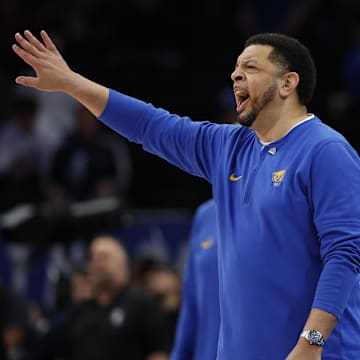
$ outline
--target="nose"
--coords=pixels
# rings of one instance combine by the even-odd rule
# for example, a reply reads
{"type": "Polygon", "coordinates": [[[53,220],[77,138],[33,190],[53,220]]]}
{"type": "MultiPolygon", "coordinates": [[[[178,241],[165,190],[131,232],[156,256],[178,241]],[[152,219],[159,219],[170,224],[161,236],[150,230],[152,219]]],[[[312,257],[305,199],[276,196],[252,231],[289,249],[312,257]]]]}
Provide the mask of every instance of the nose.
{"type": "Polygon", "coordinates": [[[236,69],[232,72],[231,77],[231,79],[233,82],[238,81],[244,80],[245,76],[243,72],[238,69],[236,69]]]}

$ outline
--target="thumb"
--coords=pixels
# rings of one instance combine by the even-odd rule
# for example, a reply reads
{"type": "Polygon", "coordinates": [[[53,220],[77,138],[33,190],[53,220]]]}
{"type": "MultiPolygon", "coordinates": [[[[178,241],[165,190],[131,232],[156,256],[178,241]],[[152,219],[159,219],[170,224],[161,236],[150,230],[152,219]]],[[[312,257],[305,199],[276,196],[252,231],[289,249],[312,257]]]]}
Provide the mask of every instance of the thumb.
{"type": "Polygon", "coordinates": [[[38,88],[38,82],[39,82],[38,78],[34,77],[24,76],[20,76],[15,79],[15,81],[16,83],[21,85],[34,88],[38,88]]]}

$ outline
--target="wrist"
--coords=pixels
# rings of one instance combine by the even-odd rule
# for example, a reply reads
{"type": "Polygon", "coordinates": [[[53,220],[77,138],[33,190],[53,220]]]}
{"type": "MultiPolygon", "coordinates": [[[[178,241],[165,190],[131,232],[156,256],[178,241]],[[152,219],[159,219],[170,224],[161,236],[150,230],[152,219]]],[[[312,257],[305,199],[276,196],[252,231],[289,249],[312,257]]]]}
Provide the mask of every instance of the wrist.
{"type": "Polygon", "coordinates": [[[83,85],[87,80],[86,78],[70,69],[69,68],[69,73],[64,80],[63,87],[62,91],[67,94],[76,98],[76,95],[79,90],[83,87],[83,85]]]}
{"type": "Polygon", "coordinates": [[[300,337],[297,343],[296,347],[297,347],[302,350],[301,351],[303,354],[303,352],[310,353],[321,353],[323,349],[323,347],[318,345],[310,344],[308,340],[302,337],[300,337]]]}

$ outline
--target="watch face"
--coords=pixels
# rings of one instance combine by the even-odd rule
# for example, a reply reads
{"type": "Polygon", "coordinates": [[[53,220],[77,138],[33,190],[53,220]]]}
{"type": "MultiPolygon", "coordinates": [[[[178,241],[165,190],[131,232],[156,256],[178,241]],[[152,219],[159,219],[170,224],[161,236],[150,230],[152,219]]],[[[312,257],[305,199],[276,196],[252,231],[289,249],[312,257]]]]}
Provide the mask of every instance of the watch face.
{"type": "Polygon", "coordinates": [[[319,331],[315,330],[310,330],[308,334],[308,340],[313,344],[322,345],[324,341],[323,338],[322,334],[319,331]]]}

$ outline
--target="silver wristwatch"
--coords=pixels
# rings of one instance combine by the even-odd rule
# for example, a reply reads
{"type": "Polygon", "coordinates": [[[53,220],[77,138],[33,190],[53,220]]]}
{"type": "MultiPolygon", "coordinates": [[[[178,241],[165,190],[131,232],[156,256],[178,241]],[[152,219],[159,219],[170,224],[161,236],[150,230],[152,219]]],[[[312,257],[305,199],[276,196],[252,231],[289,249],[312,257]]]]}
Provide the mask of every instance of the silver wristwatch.
{"type": "Polygon", "coordinates": [[[304,330],[300,335],[300,337],[302,337],[306,339],[312,345],[323,346],[324,344],[324,340],[323,336],[320,331],[316,330],[304,330]]]}

